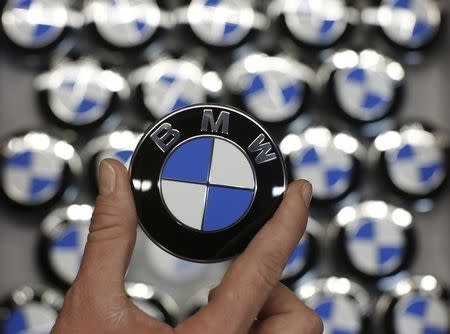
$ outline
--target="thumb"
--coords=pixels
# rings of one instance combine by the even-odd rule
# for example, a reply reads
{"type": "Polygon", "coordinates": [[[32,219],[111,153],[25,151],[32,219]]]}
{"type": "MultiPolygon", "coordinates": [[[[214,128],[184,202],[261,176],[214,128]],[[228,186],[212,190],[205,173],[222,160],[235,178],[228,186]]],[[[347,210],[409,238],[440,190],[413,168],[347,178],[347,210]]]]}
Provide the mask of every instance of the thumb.
{"type": "Polygon", "coordinates": [[[124,278],[136,240],[137,217],[128,175],[126,168],[120,162],[110,159],[106,159],[101,162],[99,169],[98,185],[99,191],[91,222],[89,234],[79,274],[77,280],[82,281],[94,288],[97,293],[112,293],[111,288],[115,293],[123,292],[124,278]]]}

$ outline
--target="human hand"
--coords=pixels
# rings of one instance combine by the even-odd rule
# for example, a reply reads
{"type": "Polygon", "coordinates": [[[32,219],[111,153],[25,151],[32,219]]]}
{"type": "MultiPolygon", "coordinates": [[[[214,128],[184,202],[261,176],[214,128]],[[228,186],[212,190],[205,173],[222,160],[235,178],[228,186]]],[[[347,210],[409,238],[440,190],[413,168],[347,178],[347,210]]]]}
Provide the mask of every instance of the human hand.
{"type": "Polygon", "coordinates": [[[304,181],[297,181],[290,185],[280,206],[275,214],[254,238],[247,248],[233,263],[225,275],[220,285],[211,292],[208,305],[174,328],[148,316],[128,299],[124,290],[124,278],[136,240],[137,218],[128,174],[124,166],[115,160],[107,159],[101,163],[99,174],[99,195],[96,202],[84,255],[78,276],[66,295],[63,307],[51,334],[100,333],[195,334],[199,333],[230,334],[283,334],[298,333],[311,334],[322,333],[323,327],[320,318],[308,308],[287,288],[279,282],[283,270],[290,255],[299,241],[306,228],[308,207],[311,197],[311,185],[304,181]]]}

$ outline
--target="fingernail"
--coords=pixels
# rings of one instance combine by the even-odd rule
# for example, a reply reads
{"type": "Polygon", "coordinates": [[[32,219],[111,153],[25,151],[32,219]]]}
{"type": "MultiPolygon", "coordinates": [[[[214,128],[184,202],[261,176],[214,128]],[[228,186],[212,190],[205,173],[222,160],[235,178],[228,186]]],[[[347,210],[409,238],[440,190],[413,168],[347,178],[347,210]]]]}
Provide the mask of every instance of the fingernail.
{"type": "Polygon", "coordinates": [[[116,176],[115,171],[111,165],[105,161],[100,162],[99,171],[99,177],[98,184],[99,194],[102,195],[107,195],[113,192],[114,192],[115,188],[116,180],[116,176]]]}
{"type": "Polygon", "coordinates": [[[306,206],[308,207],[311,201],[312,195],[312,186],[309,182],[305,182],[302,187],[301,191],[302,193],[302,197],[306,206]]]}

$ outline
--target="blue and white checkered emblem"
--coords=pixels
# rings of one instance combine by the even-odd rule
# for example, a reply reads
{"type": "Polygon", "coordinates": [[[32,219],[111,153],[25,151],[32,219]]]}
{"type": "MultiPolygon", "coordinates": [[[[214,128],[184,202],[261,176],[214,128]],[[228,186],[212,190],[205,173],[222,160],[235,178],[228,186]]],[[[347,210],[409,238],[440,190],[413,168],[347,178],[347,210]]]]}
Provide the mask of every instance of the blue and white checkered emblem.
{"type": "Polygon", "coordinates": [[[236,44],[243,40],[249,32],[253,24],[253,11],[248,0],[193,0],[188,11],[188,16],[190,23],[192,29],[197,36],[205,42],[209,44],[221,46],[228,46],[236,44]]]}
{"type": "Polygon", "coordinates": [[[313,1],[307,0],[300,0],[296,1],[287,2],[285,11],[286,19],[286,24],[295,37],[304,42],[317,45],[328,45],[333,43],[342,36],[345,31],[347,26],[345,2],[341,0],[317,0],[313,1]]]}
{"type": "Polygon", "coordinates": [[[401,190],[414,195],[425,195],[437,189],[444,181],[446,176],[445,159],[444,154],[437,146],[429,145],[414,145],[409,143],[405,143],[399,147],[385,152],[386,158],[388,175],[395,186],[401,190]]]}
{"type": "Polygon", "coordinates": [[[5,7],[2,17],[2,22],[4,30],[8,37],[14,42],[20,46],[28,48],[41,48],[49,45],[59,38],[63,31],[67,22],[67,11],[62,1],[54,0],[10,0],[5,7]]]}
{"type": "Polygon", "coordinates": [[[245,153],[234,144],[224,139],[211,136],[193,138],[183,143],[172,151],[166,160],[161,173],[160,188],[161,196],[170,213],[182,224],[199,231],[206,232],[212,232],[228,228],[241,220],[245,215],[252,204],[256,189],[256,181],[252,165],[245,153]]]}
{"type": "Polygon", "coordinates": [[[433,0],[384,0],[381,10],[390,10],[391,20],[387,23],[382,22],[382,26],[387,36],[395,42],[406,47],[417,48],[422,46],[431,40],[438,30],[441,20],[441,16],[440,11],[436,4],[433,0]]]}
{"type": "Polygon", "coordinates": [[[36,205],[44,203],[52,199],[60,190],[65,164],[63,160],[53,154],[53,152],[39,151],[27,151],[18,152],[7,158],[3,172],[3,189],[11,199],[23,204],[31,204],[36,205]]]}
{"type": "Polygon", "coordinates": [[[166,59],[156,63],[149,68],[146,78],[143,84],[144,102],[148,110],[152,113],[155,118],[160,118],[179,108],[206,101],[206,91],[202,84],[203,72],[197,65],[191,62],[183,60],[166,59]]]}
{"type": "Polygon", "coordinates": [[[387,72],[378,70],[359,67],[337,70],[335,77],[335,91],[338,104],[347,114],[353,118],[364,121],[369,121],[378,119],[386,115],[392,105],[395,94],[395,88],[393,80],[388,76],[387,72]]]}
{"type": "Polygon", "coordinates": [[[89,224],[73,224],[70,224],[63,228],[52,241],[49,252],[49,260],[52,267],[63,280],[69,284],[73,282],[78,273],[89,231],[89,224]]]}
{"type": "Polygon", "coordinates": [[[395,308],[394,313],[394,322],[395,332],[399,334],[447,334],[450,328],[449,314],[446,306],[442,301],[430,296],[410,295],[401,298],[395,308]]]}
{"type": "Polygon", "coordinates": [[[324,326],[324,334],[359,334],[361,331],[361,315],[355,301],[352,301],[349,297],[338,295],[333,296],[324,296],[310,299],[305,303],[314,310],[322,319],[324,326]]]}
{"type": "Polygon", "coordinates": [[[404,261],[406,254],[406,238],[402,228],[390,221],[370,218],[362,218],[352,222],[346,226],[346,249],[351,263],[359,270],[370,275],[380,275],[387,274],[397,269],[404,261]]]}
{"type": "Polygon", "coordinates": [[[331,145],[327,146],[313,146],[309,145],[304,147],[297,155],[294,164],[294,168],[293,172],[296,179],[302,178],[307,179],[313,184],[314,192],[314,197],[321,199],[328,199],[338,197],[348,191],[351,185],[352,175],[354,164],[351,156],[331,145]]]}
{"type": "Polygon", "coordinates": [[[303,103],[305,88],[303,84],[293,78],[290,74],[274,70],[261,72],[252,74],[249,79],[246,89],[243,93],[246,104],[249,111],[262,121],[273,122],[285,120],[295,115],[303,103]]]}
{"type": "Polygon", "coordinates": [[[139,45],[146,42],[155,32],[160,20],[160,11],[156,4],[152,1],[132,0],[93,0],[88,6],[86,10],[93,17],[98,31],[105,40],[114,45],[120,47],[131,47],[139,45]]]}
{"type": "Polygon", "coordinates": [[[50,87],[49,94],[49,105],[51,110],[56,117],[65,122],[76,125],[84,125],[92,123],[100,119],[105,115],[110,103],[112,97],[112,93],[101,79],[103,70],[98,66],[88,62],[62,64],[53,73],[57,83],[55,87],[50,87]]]}
{"type": "Polygon", "coordinates": [[[308,260],[310,243],[308,235],[309,234],[305,234],[291,255],[285,268],[282,274],[282,279],[285,279],[294,276],[303,270],[308,260]]]}
{"type": "Polygon", "coordinates": [[[50,334],[57,317],[57,312],[48,306],[36,302],[32,302],[23,306],[16,308],[5,321],[3,329],[5,334],[50,334]]]}

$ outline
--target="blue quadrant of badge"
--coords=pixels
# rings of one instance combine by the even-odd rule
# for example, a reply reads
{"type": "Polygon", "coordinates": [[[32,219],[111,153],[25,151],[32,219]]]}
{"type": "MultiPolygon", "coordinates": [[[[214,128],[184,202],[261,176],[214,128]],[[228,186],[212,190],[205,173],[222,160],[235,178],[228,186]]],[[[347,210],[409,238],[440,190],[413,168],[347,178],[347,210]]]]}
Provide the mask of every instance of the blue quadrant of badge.
{"type": "Polygon", "coordinates": [[[254,175],[247,173],[251,179],[242,181],[242,175],[233,175],[232,169],[233,161],[227,161],[225,166],[223,162],[224,156],[220,153],[235,152],[229,157],[240,160],[233,162],[244,166],[247,170],[252,170],[250,162],[244,153],[234,144],[222,139],[211,137],[197,137],[186,142],[175,148],[167,158],[161,174],[162,198],[170,212],[183,224],[204,232],[212,232],[225,229],[230,227],[242,219],[252,204],[255,193],[255,184],[254,175]],[[211,183],[210,179],[215,177],[218,181],[211,183]],[[183,196],[186,198],[168,198],[174,196],[183,196]],[[181,201],[192,204],[183,205],[181,201]],[[182,217],[190,217],[184,221],[182,217]],[[186,211],[196,212],[196,215],[186,211]],[[175,191],[179,187],[179,192],[175,191]]]}

